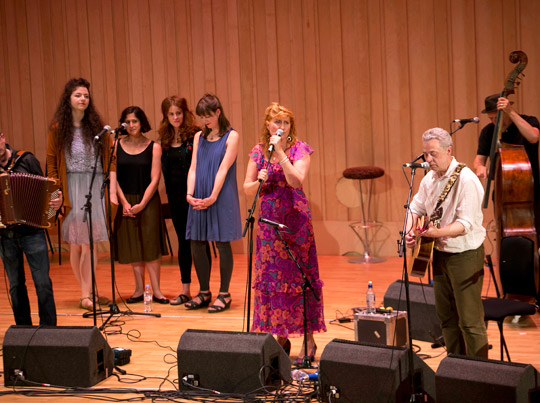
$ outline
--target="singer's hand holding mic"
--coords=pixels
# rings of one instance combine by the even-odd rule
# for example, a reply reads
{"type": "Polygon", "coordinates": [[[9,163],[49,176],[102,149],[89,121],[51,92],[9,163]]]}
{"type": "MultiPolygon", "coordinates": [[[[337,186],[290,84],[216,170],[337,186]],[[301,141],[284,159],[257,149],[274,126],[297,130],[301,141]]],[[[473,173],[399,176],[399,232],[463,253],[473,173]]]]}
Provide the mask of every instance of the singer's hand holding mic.
{"type": "Polygon", "coordinates": [[[269,149],[268,150],[270,153],[274,151],[276,145],[281,141],[281,137],[284,132],[282,129],[278,129],[275,134],[274,136],[271,136],[269,141],[270,143],[269,149]]]}
{"type": "Polygon", "coordinates": [[[264,168],[266,169],[262,169],[259,171],[257,179],[261,182],[265,182],[268,178],[268,169],[264,168]]]}

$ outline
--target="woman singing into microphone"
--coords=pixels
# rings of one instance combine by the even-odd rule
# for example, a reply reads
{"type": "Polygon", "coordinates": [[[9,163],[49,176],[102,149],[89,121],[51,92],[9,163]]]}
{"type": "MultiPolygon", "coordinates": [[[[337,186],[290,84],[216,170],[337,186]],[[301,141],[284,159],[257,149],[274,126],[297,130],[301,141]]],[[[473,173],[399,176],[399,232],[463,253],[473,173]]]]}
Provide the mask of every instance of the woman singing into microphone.
{"type": "MultiPolygon", "coordinates": [[[[297,139],[294,117],[291,111],[278,103],[274,103],[265,110],[265,118],[260,142],[251,150],[244,185],[246,195],[254,195],[258,189],[259,181],[263,181],[260,196],[260,217],[285,225],[289,230],[280,233],[315,290],[307,290],[307,333],[308,353],[310,360],[314,359],[317,347],[312,333],[326,331],[323,313],[322,282],[319,278],[317,256],[310,210],[308,202],[302,186],[310,167],[310,155],[313,151],[309,145],[297,139]],[[275,147],[270,163],[265,158],[270,145],[275,147]],[[283,130],[281,136],[275,135],[279,129],[283,130]],[[320,300],[314,297],[315,292],[320,300]]],[[[277,336],[278,341],[288,353],[290,349],[289,336],[300,336],[304,334],[303,323],[304,316],[301,273],[287,253],[284,245],[272,226],[266,223],[259,223],[257,234],[254,291],[254,310],[252,331],[269,332],[277,336]]],[[[303,346],[300,355],[294,362],[301,363],[305,351],[303,346]]]]}

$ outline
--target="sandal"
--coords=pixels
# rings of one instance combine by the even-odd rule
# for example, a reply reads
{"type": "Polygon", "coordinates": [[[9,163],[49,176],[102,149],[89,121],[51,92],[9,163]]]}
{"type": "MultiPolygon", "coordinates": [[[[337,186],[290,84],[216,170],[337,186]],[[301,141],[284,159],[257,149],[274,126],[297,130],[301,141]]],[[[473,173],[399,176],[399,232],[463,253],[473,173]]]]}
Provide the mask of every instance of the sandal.
{"type": "MultiPolygon", "coordinates": [[[[93,311],[93,305],[92,301],[90,297],[84,297],[80,299],[80,303],[79,306],[82,310],[83,309],[90,311],[93,311]],[[85,305],[84,306],[83,301],[86,300],[90,301],[90,305],[85,305]]],[[[101,308],[99,306],[95,309],[97,310],[101,310],[101,308]]]]}
{"type": "Polygon", "coordinates": [[[224,306],[217,305],[213,305],[209,306],[208,311],[210,313],[217,313],[222,312],[230,308],[231,303],[233,299],[231,299],[227,302],[224,300],[227,298],[231,298],[230,294],[231,293],[226,293],[228,294],[218,294],[217,299],[221,301],[224,305],[224,306]]]}
{"type": "Polygon", "coordinates": [[[206,292],[199,292],[196,297],[189,301],[184,304],[185,308],[189,310],[194,310],[202,308],[208,306],[210,303],[212,295],[210,291],[206,292]],[[199,299],[200,302],[197,302],[196,299],[199,299]]]}
{"type": "Polygon", "coordinates": [[[185,303],[191,300],[191,296],[186,295],[184,294],[180,294],[179,296],[175,298],[170,301],[170,305],[180,305],[185,303]]]}

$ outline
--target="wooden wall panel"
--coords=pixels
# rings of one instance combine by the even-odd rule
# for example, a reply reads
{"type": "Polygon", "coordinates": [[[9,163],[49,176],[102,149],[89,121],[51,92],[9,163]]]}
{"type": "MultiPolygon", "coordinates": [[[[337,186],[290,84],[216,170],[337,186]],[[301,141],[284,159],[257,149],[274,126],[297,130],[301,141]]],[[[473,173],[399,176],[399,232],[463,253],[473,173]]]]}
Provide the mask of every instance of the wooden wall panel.
{"type": "MultiPolygon", "coordinates": [[[[449,129],[452,119],[480,116],[480,125],[468,125],[454,135],[456,158],[471,165],[475,154],[478,135],[487,118],[480,114],[485,96],[500,91],[512,66],[507,54],[519,48],[530,57],[524,80],[513,99],[520,112],[540,116],[540,23],[540,2],[529,0],[132,0],[0,0],[0,126],[13,146],[32,150],[44,163],[47,127],[67,79],[82,76],[91,80],[93,99],[106,124],[116,127],[121,110],[135,103],[145,110],[155,130],[161,121],[160,103],[165,96],[176,94],[186,97],[191,108],[205,92],[216,92],[222,101],[227,115],[242,137],[238,165],[238,178],[243,215],[252,201],[242,195],[242,185],[249,152],[258,139],[265,107],[276,100],[294,110],[299,136],[314,148],[311,171],[304,188],[311,202],[321,253],[338,254],[361,247],[347,225],[362,216],[359,208],[349,208],[338,201],[335,186],[346,166],[375,165],[383,167],[386,176],[376,180],[372,216],[385,224],[376,248],[379,253],[393,255],[408,188],[401,165],[421,153],[421,133],[434,125],[449,129]]],[[[243,249],[243,242],[236,243],[236,251],[243,249]]]]}

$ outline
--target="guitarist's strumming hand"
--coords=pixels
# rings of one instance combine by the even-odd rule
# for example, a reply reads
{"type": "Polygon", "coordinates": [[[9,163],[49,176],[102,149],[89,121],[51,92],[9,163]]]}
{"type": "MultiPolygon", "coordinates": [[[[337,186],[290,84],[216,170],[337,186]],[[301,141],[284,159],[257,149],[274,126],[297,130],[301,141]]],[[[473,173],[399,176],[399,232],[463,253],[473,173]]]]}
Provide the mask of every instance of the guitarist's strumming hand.
{"type": "Polygon", "coordinates": [[[429,226],[426,228],[417,228],[417,235],[419,236],[431,238],[436,238],[441,237],[439,228],[433,225],[433,223],[429,223],[429,226]]]}

